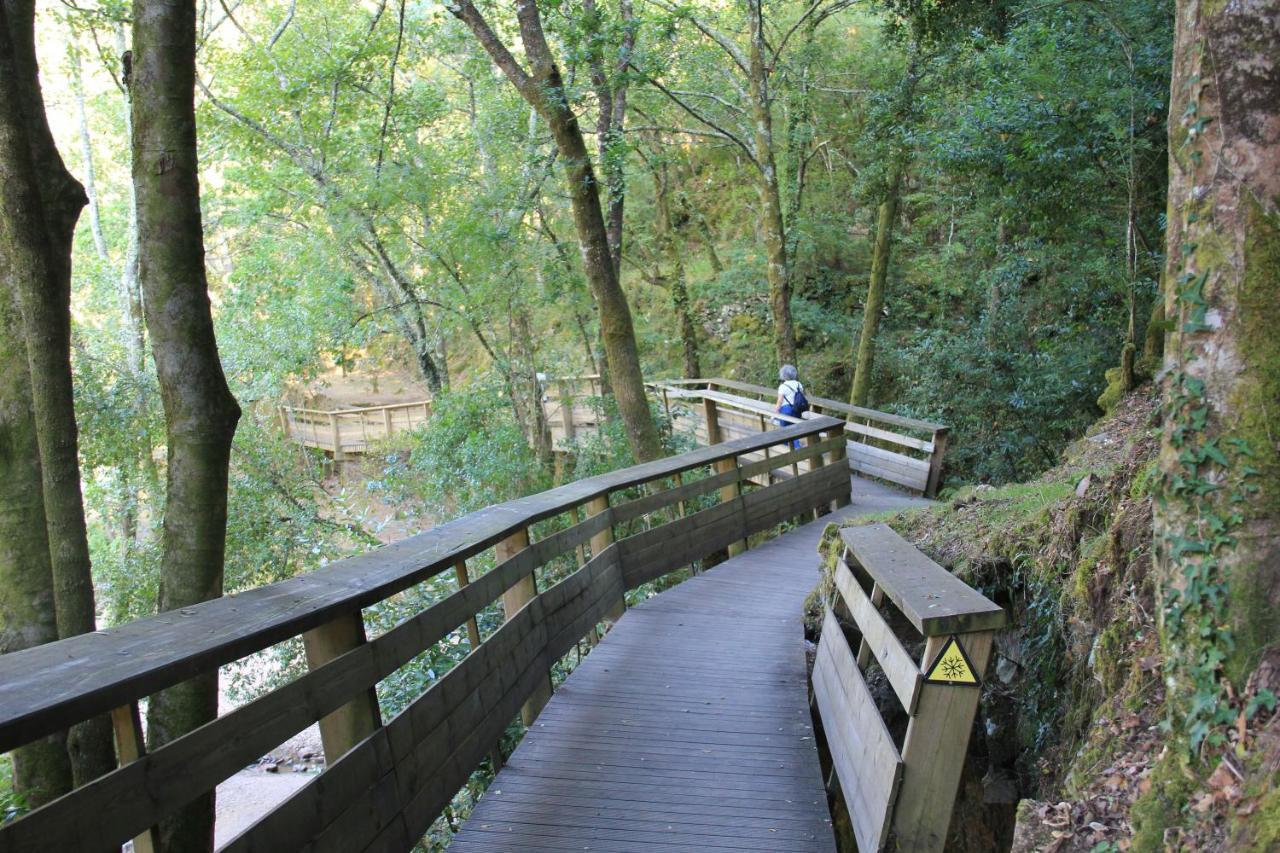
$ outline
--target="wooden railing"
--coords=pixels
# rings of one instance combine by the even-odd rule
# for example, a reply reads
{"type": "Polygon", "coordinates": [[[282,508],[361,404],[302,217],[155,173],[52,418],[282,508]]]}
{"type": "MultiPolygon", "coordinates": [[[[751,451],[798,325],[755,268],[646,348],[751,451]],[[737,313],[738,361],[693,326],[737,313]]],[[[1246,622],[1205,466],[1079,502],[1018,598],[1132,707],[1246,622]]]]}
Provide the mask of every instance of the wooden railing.
{"type": "MultiPolygon", "coordinates": [[[[935,496],[941,482],[943,461],[949,438],[949,426],[854,406],[835,400],[818,397],[808,397],[813,413],[845,419],[847,432],[851,434],[847,452],[850,468],[855,472],[906,487],[929,497],[935,496]]],[[[776,389],[733,380],[712,377],[708,378],[666,380],[650,384],[659,397],[665,388],[668,398],[678,389],[702,388],[712,392],[732,392],[733,396],[753,398],[767,406],[770,417],[779,417],[771,411],[776,399],[776,389]]]]}
{"type": "Polygon", "coordinates": [[[927,853],[943,850],[994,633],[1006,623],[1003,610],[918,551],[886,525],[876,524],[842,529],[843,555],[834,568],[835,601],[828,603],[811,682],[835,772],[850,815],[859,850],[867,853],[884,849],[892,832],[894,849],[927,853]],[[904,735],[897,740],[886,725],[864,675],[873,657],[883,673],[894,697],[909,719],[904,735]],[[833,611],[833,603],[855,627],[856,655],[833,611]],[[896,610],[912,627],[893,630],[904,620],[881,611],[889,606],[896,610]],[[918,659],[908,649],[923,643],[918,659]],[[914,632],[904,644],[903,632],[914,632]]]}
{"type": "Polygon", "coordinates": [[[121,767],[0,829],[0,851],[113,850],[132,838],[145,848],[158,821],[319,720],[328,769],[223,847],[227,851],[410,850],[496,744],[518,711],[527,724],[549,698],[551,667],[586,635],[621,612],[625,592],[725,549],[742,550],[750,534],[849,501],[842,420],[819,417],[788,428],[750,436],[585,480],[473,513],[411,538],[289,580],[113,628],[0,657],[0,753],[110,711],[119,723],[121,767]],[[301,634],[310,671],[291,682],[147,754],[137,725],[139,699],[301,634]],[[390,720],[383,720],[375,685],[465,627],[471,653],[390,720]],[[439,575],[456,577],[457,591],[378,636],[367,638],[362,610],[439,575]],[[475,616],[500,599],[506,621],[482,638],[475,616]],[[533,542],[531,527],[555,519],[565,526],[533,542]],[[560,580],[547,567],[567,560],[577,567],[560,580]],[[481,575],[473,571],[491,548],[496,565],[481,575]],[[769,472],[791,472],[790,478],[760,478],[769,472]]]}
{"type": "Polygon", "coordinates": [[[323,410],[286,406],[278,407],[281,426],[285,437],[305,446],[318,448],[330,452],[337,462],[349,455],[366,453],[375,444],[386,440],[396,433],[424,426],[431,415],[431,400],[415,402],[331,410],[323,410]]]}
{"type": "Polygon", "coordinates": [[[555,447],[561,448],[574,441],[580,431],[594,429],[599,425],[601,414],[597,405],[604,392],[599,374],[551,378],[545,381],[543,403],[547,421],[555,447]]]}

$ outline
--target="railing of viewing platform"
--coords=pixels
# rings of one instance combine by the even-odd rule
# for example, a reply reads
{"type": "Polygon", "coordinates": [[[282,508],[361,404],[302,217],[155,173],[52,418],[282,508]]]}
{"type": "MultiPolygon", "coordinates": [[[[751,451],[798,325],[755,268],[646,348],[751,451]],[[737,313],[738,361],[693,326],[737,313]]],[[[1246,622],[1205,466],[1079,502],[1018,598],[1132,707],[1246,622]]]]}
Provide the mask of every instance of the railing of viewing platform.
{"type": "MultiPolygon", "coordinates": [[[[874,410],[812,395],[809,399],[812,413],[840,418],[846,421],[846,431],[850,433],[847,454],[850,469],[858,474],[883,480],[904,487],[928,497],[935,496],[941,483],[944,458],[951,431],[947,425],[874,410]]],[[[656,393],[671,396],[683,389],[702,389],[713,394],[726,392],[735,397],[753,398],[771,410],[776,398],[776,389],[734,380],[712,377],[707,378],[667,380],[651,383],[656,393]]],[[[771,417],[781,417],[771,411],[771,417]]]]}
{"type": "Polygon", "coordinates": [[[289,406],[278,406],[281,428],[286,438],[305,446],[330,452],[337,462],[349,455],[365,453],[379,442],[385,441],[397,433],[425,426],[432,413],[432,400],[422,400],[413,402],[328,410],[289,406]]]}
{"type": "Polygon", "coordinates": [[[118,769],[0,828],[0,851],[80,851],[117,849],[132,839],[138,852],[151,848],[157,823],[318,720],[328,766],[320,775],[221,848],[228,851],[335,850],[408,850],[414,846],[500,739],[517,714],[530,723],[551,694],[549,670],[583,638],[622,613],[626,592],[727,549],[740,552],[750,535],[849,501],[843,420],[821,417],[572,483],[550,491],[483,509],[399,542],[295,578],[113,628],[0,656],[0,752],[6,752],[99,714],[112,713],[123,763],[118,769]],[[301,635],[310,671],[150,753],[144,749],[137,703],[158,691],[301,635]],[[471,653],[386,721],[374,688],[426,651],[464,630],[471,653]],[[456,591],[376,637],[367,637],[363,610],[437,576],[455,577],[456,591]],[[482,637],[476,616],[500,600],[505,620],[499,629],[482,637]],[[557,519],[562,527],[533,542],[532,526],[557,519]],[[494,566],[483,574],[474,571],[491,556],[494,566]],[[571,562],[567,573],[550,567],[571,562]]]}

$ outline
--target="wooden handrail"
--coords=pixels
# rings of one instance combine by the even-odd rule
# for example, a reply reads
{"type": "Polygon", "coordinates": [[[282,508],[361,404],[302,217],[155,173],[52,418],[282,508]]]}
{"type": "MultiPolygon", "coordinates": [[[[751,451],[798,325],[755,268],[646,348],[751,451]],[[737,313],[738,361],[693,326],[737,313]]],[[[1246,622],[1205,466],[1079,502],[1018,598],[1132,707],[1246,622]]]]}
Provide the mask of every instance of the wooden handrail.
{"type": "Polygon", "coordinates": [[[893,833],[897,849],[926,852],[943,850],[994,632],[1005,625],[1005,611],[938,565],[884,524],[870,524],[840,530],[844,552],[833,567],[834,595],[824,608],[824,623],[813,673],[814,695],[825,729],[834,772],[842,791],[860,851],[883,850],[893,833]],[[900,749],[890,734],[864,674],[873,657],[910,722],[900,749]],[[880,610],[886,602],[896,607],[926,641],[918,657],[908,649],[918,647],[920,636],[905,643],[880,610]],[[834,613],[837,606],[862,635],[856,655],[834,613]]]}
{"type": "Polygon", "coordinates": [[[338,561],[305,575],[108,629],[0,656],[0,753],[186,679],[192,675],[235,660],[395,594],[485,550],[518,530],[607,494],[685,472],[762,448],[836,429],[842,423],[832,418],[817,418],[794,427],[740,439],[578,481],[549,491],[489,507],[374,551],[338,561]]]}
{"type": "Polygon", "coordinates": [[[639,465],[487,508],[408,539],[299,577],[99,632],[0,656],[0,753],[110,709],[130,709],[156,691],[300,634],[306,637],[310,672],[148,754],[135,749],[130,763],[0,829],[0,850],[73,849],[87,838],[105,847],[143,836],[162,818],[319,719],[329,769],[227,846],[226,850],[293,849],[322,836],[339,849],[362,849],[390,824],[377,824],[348,839],[342,815],[373,814],[408,832],[407,850],[488,753],[521,706],[529,720],[546,700],[549,668],[601,622],[620,616],[625,591],[710,555],[777,523],[849,499],[849,477],[838,465],[817,465],[824,453],[838,459],[844,444],[840,420],[818,417],[796,425],[639,465]],[[471,632],[476,614],[503,599],[507,622],[483,642],[474,631],[472,652],[396,717],[383,722],[374,686],[457,629],[471,632]],[[365,638],[361,609],[444,572],[496,545],[497,566],[460,584],[457,591],[377,637],[365,638]],[[547,589],[538,589],[535,571],[560,556],[589,548],[592,554],[571,575],[547,589]],[[793,469],[806,459],[807,472],[745,491],[739,485],[762,468],[793,469]],[[527,535],[531,525],[565,513],[570,525],[533,543],[527,535]],[[719,492],[721,502],[695,512],[671,512],[693,498],[719,492]],[[743,465],[743,456],[798,441],[806,446],[743,465]],[[385,807],[387,774],[399,779],[392,814],[385,807]],[[681,474],[714,467],[714,476],[681,481],[681,474]],[[649,529],[632,532],[641,517],[649,518],[649,529]]]}
{"type": "MultiPolygon", "coordinates": [[[[817,408],[866,419],[875,420],[925,432],[932,432],[942,429],[949,429],[947,425],[856,406],[837,400],[815,396],[808,398],[811,404],[817,408]]],[[[771,400],[776,396],[776,389],[756,384],[718,377],[685,378],[661,380],[659,384],[682,385],[701,385],[711,387],[722,387],[755,394],[771,400]]]]}

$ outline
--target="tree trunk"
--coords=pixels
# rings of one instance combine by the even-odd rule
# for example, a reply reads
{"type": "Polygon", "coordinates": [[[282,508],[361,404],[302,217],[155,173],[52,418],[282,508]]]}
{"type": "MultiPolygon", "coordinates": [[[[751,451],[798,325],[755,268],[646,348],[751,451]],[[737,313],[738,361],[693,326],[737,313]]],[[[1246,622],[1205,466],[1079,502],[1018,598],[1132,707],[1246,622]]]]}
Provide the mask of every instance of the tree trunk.
{"type": "Polygon", "coordinates": [[[663,161],[655,166],[654,171],[658,237],[661,245],[661,252],[668,264],[669,272],[665,277],[669,286],[673,308],[679,326],[682,348],[682,370],[685,378],[696,378],[701,375],[696,336],[696,328],[691,315],[682,250],[671,212],[671,191],[667,163],[663,161]]]}
{"type": "MultiPolygon", "coordinates": [[[[47,123],[39,82],[34,41],[34,7],[30,2],[6,2],[7,33],[13,72],[6,96],[6,107],[0,117],[5,129],[4,161],[17,167],[4,178],[3,203],[9,231],[10,286],[15,288],[22,315],[30,373],[30,385],[37,432],[59,638],[96,631],[96,615],[80,476],[70,357],[70,309],[71,253],[75,225],[86,200],[83,188],[66,170],[47,123]]],[[[115,768],[115,759],[109,719],[102,717],[73,726],[67,742],[77,786],[115,768]]]]}
{"type": "Polygon", "coordinates": [[[749,59],[749,91],[753,121],[753,146],[759,172],[758,191],[761,203],[761,225],[765,241],[770,308],[774,325],[774,346],[779,363],[796,363],[796,345],[790,305],[791,290],[782,199],[773,148],[772,116],[768,74],[764,58],[764,36],[760,0],[749,0],[749,11],[751,33],[749,59]]]}
{"type": "MultiPolygon", "coordinates": [[[[25,133],[18,133],[11,116],[22,114],[15,86],[17,79],[9,23],[10,5],[0,1],[0,204],[0,356],[0,499],[0,655],[58,639],[50,552],[43,499],[41,471],[24,331],[17,298],[15,277],[26,272],[15,225],[38,222],[38,211],[17,209],[11,188],[30,181],[31,168],[25,133]]],[[[72,789],[72,776],[64,732],[38,740],[13,751],[14,787],[30,806],[37,807],[72,789]]]]}
{"type": "Polygon", "coordinates": [[[1263,650],[1280,636],[1280,465],[1275,426],[1280,407],[1280,129],[1280,69],[1274,47],[1280,40],[1280,1],[1268,0],[1237,4],[1182,0],[1177,5],[1169,127],[1170,168],[1165,309],[1172,324],[1165,351],[1164,435],[1160,459],[1164,486],[1155,506],[1156,560],[1172,697],[1195,743],[1207,734],[1212,744],[1227,696],[1220,683],[1224,675],[1240,686],[1263,650]],[[1214,703],[1191,702],[1192,695],[1206,693],[1214,703]]]}
{"type": "MultiPolygon", "coordinates": [[[[187,606],[222,595],[229,457],[240,410],[227,385],[219,359],[210,308],[202,236],[194,108],[196,3],[167,0],[135,0],[131,89],[133,113],[133,180],[138,200],[139,276],[145,299],[145,312],[166,420],[168,452],[167,497],[163,528],[164,542],[158,603],[161,612],[187,606]]],[[[217,709],[217,671],[160,692],[151,700],[148,737],[154,746],[165,744],[215,717],[217,709]]],[[[212,850],[214,802],[210,791],[164,822],[161,828],[162,848],[171,851],[212,850]]]]}
{"type": "Polygon", "coordinates": [[[533,73],[525,72],[471,2],[460,2],[449,9],[467,24],[489,55],[527,101],[537,110],[552,131],[564,168],[586,276],[597,304],[609,378],[632,452],[638,461],[647,461],[662,455],[661,441],[646,396],[630,308],[612,264],[607,234],[595,176],[581,130],[565,95],[563,82],[544,34],[537,2],[516,5],[522,40],[533,73]]]}
{"type": "MultiPolygon", "coordinates": [[[[8,281],[11,273],[8,230],[0,224],[0,278],[6,285],[0,289],[0,481],[5,485],[0,491],[0,655],[58,640],[53,585],[44,508],[35,421],[31,403],[28,365],[19,311],[8,281]]],[[[37,807],[69,791],[73,785],[65,732],[43,738],[13,751],[14,788],[30,807],[37,807]]],[[[0,85],[9,72],[0,59],[0,85]]]]}
{"type": "MultiPolygon", "coordinates": [[[[635,47],[632,0],[619,0],[619,14],[625,28],[612,78],[599,49],[593,49],[590,64],[592,84],[599,104],[597,116],[597,147],[607,198],[606,231],[615,277],[621,277],[622,248],[625,200],[625,127],[627,92],[626,69],[635,47]]],[[[583,0],[583,11],[600,23],[594,0],[583,0]]]]}
{"type": "Polygon", "coordinates": [[[527,430],[531,444],[540,462],[550,471],[554,466],[553,440],[545,409],[542,403],[543,389],[538,376],[537,349],[529,322],[527,309],[519,306],[513,313],[513,349],[523,377],[529,404],[527,430]]]}
{"type": "Polygon", "coordinates": [[[897,213],[902,175],[904,168],[900,161],[894,165],[887,190],[886,197],[879,207],[871,273],[866,302],[864,306],[862,330],[858,340],[855,369],[850,398],[851,405],[866,407],[868,399],[873,368],[876,337],[884,300],[884,292],[891,253],[892,235],[897,213]]]}
{"type": "MultiPolygon", "coordinates": [[[[143,298],[138,278],[138,260],[137,201],[136,190],[131,181],[128,189],[129,211],[125,256],[120,278],[120,301],[125,322],[126,344],[130,371],[137,385],[136,404],[140,413],[144,409],[145,341],[143,298]]],[[[127,88],[124,92],[124,122],[126,137],[132,146],[133,128],[132,105],[127,88]]],[[[115,42],[118,54],[123,57],[126,51],[124,27],[118,24],[115,33],[115,42]]]]}

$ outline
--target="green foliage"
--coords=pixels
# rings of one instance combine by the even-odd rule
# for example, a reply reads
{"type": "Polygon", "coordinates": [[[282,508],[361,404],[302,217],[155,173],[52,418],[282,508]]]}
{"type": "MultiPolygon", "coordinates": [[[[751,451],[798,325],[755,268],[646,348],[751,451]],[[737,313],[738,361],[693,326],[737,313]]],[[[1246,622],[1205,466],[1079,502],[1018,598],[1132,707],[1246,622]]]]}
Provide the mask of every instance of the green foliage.
{"type": "Polygon", "coordinates": [[[452,517],[549,488],[549,473],[539,465],[510,409],[510,401],[494,387],[477,382],[465,390],[445,393],[434,399],[433,414],[426,428],[415,434],[408,454],[388,457],[385,473],[386,483],[398,486],[434,509],[438,517],[452,517]]]}
{"type": "Polygon", "coordinates": [[[13,777],[12,756],[8,754],[0,755],[0,826],[27,813],[28,809],[21,794],[14,790],[12,782],[13,777]]]}

